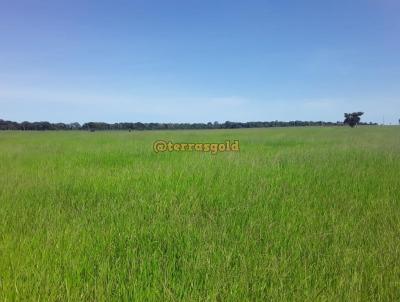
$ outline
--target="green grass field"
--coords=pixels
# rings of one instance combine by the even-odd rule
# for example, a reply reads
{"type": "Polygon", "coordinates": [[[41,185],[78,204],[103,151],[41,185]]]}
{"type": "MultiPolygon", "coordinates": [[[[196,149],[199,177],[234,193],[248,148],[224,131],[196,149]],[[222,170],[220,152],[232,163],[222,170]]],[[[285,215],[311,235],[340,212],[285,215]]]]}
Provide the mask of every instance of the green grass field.
{"type": "Polygon", "coordinates": [[[0,300],[69,301],[383,301],[400,301],[400,127],[360,127],[354,129],[339,127],[335,128],[282,128],[235,130],[116,132],[0,132],[0,300]],[[199,152],[153,153],[152,142],[160,139],[182,142],[223,142],[228,139],[239,139],[241,152],[212,154],[199,152]]]}

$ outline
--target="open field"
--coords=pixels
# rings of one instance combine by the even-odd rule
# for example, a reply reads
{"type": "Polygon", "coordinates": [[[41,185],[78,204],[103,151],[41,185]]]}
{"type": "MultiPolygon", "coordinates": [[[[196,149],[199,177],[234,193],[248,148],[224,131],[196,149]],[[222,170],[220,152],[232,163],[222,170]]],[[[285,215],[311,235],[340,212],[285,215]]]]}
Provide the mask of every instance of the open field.
{"type": "Polygon", "coordinates": [[[196,131],[99,132],[0,132],[0,300],[71,301],[165,301],[244,301],[248,300],[269,301],[400,301],[400,127],[361,127],[353,129],[340,127],[335,128],[286,128],[196,131]],[[241,151],[237,153],[153,153],[152,143],[159,138],[176,142],[222,142],[228,139],[239,139],[241,151]]]}

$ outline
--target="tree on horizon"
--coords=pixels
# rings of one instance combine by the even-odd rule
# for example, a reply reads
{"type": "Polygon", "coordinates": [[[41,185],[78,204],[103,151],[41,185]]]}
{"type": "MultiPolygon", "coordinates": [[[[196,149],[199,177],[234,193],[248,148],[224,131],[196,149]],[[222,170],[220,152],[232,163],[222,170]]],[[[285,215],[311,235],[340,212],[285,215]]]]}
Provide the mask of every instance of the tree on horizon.
{"type": "Polygon", "coordinates": [[[344,113],[345,121],[344,119],[344,124],[346,124],[353,128],[354,127],[360,123],[361,117],[364,113],[365,112],[355,112],[351,113],[344,113]]]}

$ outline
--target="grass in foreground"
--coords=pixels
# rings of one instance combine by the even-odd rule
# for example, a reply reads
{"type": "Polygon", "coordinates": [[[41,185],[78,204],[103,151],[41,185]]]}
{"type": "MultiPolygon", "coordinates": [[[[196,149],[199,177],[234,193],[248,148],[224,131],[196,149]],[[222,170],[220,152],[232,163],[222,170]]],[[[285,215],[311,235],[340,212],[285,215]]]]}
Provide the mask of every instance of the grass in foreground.
{"type": "Polygon", "coordinates": [[[400,301],[400,129],[396,127],[361,127],[356,129],[340,128],[307,128],[201,131],[107,132],[0,132],[0,300],[99,301],[126,300],[168,301],[191,300],[203,301],[290,300],[325,301],[400,301]],[[151,143],[159,138],[176,142],[222,142],[228,139],[240,139],[241,152],[212,155],[205,153],[153,153],[151,143]]]}

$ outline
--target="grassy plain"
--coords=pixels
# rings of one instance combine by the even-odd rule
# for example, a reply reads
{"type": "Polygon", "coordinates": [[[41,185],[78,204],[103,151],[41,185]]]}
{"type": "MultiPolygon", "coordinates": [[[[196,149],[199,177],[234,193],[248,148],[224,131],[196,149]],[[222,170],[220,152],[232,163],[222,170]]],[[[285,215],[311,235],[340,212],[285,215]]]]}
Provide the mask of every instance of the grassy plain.
{"type": "Polygon", "coordinates": [[[400,301],[400,127],[361,127],[354,129],[339,127],[335,128],[285,128],[229,130],[120,132],[0,132],[0,300],[73,301],[352,301],[400,301]],[[153,153],[152,143],[159,138],[176,142],[222,142],[228,139],[239,139],[241,151],[237,153],[153,153]]]}

